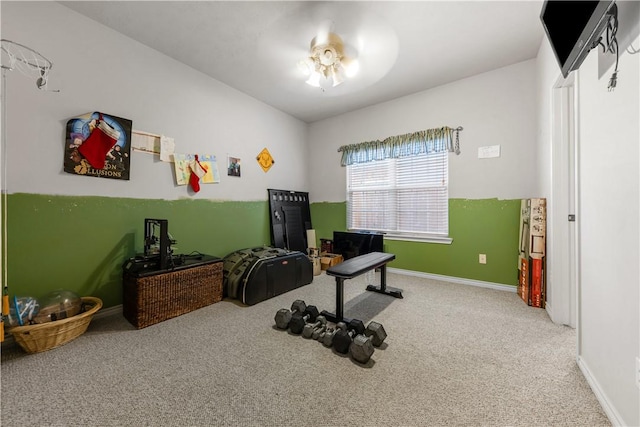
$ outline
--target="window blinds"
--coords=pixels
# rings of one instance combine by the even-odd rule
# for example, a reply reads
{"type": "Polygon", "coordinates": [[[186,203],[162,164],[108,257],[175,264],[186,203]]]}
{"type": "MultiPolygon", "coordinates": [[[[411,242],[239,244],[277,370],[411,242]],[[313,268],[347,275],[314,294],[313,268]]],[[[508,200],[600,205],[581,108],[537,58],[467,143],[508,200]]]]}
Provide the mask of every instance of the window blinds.
{"type": "Polygon", "coordinates": [[[408,157],[392,158],[365,163],[356,163],[347,166],[347,225],[349,229],[378,231],[400,236],[423,237],[448,235],[448,160],[447,151],[420,154],[408,157]]]}

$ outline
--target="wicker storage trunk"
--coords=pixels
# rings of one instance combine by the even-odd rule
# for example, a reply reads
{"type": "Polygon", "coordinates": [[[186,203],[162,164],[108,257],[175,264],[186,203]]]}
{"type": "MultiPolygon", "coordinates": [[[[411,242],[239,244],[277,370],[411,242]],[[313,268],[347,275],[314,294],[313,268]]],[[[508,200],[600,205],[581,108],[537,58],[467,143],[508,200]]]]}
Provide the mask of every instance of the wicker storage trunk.
{"type": "Polygon", "coordinates": [[[208,264],[195,266],[174,271],[155,274],[139,277],[124,273],[123,278],[123,313],[125,318],[138,329],[143,328],[192,311],[222,300],[223,262],[219,260],[208,264]]]}

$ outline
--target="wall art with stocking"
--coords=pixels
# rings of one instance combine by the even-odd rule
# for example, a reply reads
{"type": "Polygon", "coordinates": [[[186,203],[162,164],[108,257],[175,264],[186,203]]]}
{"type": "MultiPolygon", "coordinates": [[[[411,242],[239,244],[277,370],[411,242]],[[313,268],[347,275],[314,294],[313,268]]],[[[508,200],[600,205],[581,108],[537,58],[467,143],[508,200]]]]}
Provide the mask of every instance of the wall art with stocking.
{"type": "Polygon", "coordinates": [[[72,174],[97,177],[126,180],[130,180],[130,161],[132,122],[131,120],[99,112],[92,112],[70,119],[67,123],[65,146],[64,171],[72,174]]]}

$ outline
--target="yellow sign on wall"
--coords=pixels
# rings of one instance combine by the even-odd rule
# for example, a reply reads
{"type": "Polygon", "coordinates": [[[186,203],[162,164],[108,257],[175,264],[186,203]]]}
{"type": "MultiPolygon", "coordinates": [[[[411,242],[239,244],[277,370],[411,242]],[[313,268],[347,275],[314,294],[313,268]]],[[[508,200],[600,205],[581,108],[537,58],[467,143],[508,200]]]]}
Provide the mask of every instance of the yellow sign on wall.
{"type": "Polygon", "coordinates": [[[257,161],[265,173],[268,172],[268,171],[275,162],[271,155],[267,149],[268,148],[264,148],[259,154],[256,158],[257,161]]]}

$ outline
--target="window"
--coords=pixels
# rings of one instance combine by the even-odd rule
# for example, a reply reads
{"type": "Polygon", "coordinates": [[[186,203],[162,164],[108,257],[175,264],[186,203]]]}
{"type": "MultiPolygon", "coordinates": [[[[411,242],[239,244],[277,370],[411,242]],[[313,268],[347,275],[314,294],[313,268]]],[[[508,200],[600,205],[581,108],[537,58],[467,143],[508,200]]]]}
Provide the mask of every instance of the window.
{"type": "Polygon", "coordinates": [[[347,227],[351,230],[363,230],[384,232],[389,237],[404,238],[410,240],[430,240],[451,242],[448,238],[448,151],[442,151],[347,165],[347,227]]]}

